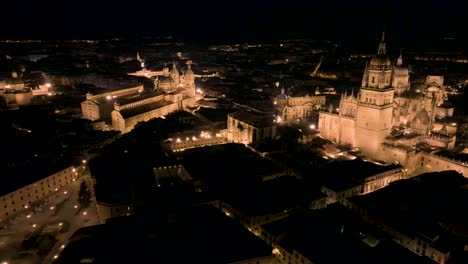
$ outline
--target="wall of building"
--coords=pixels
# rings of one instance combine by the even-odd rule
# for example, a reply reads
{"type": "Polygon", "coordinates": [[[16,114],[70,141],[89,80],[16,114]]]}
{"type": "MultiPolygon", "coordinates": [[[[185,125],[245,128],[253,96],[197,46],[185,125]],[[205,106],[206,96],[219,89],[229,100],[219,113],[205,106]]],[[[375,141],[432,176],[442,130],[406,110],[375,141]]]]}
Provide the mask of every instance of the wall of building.
{"type": "Polygon", "coordinates": [[[207,146],[222,144],[227,143],[228,141],[226,137],[223,137],[219,136],[221,137],[202,138],[198,137],[197,139],[189,138],[188,139],[184,138],[174,139],[168,142],[165,142],[168,146],[171,151],[181,151],[186,149],[207,146]]]}
{"type": "Polygon", "coordinates": [[[78,170],[72,166],[55,173],[43,179],[0,197],[0,219],[13,215],[25,209],[34,203],[65,186],[78,179],[82,175],[76,171],[78,170]]]}
{"type": "Polygon", "coordinates": [[[87,100],[83,102],[82,101],[81,106],[82,114],[83,118],[90,120],[98,120],[101,118],[100,115],[99,107],[98,103],[95,102],[91,100],[87,100]]]}
{"type": "Polygon", "coordinates": [[[468,163],[460,161],[453,160],[439,156],[424,152],[419,155],[416,161],[416,166],[424,171],[437,171],[454,170],[460,173],[465,177],[468,177],[468,163]]]}
{"type": "Polygon", "coordinates": [[[321,112],[319,115],[319,125],[320,135],[325,138],[333,141],[336,143],[341,145],[356,146],[355,131],[355,121],[353,118],[325,112],[321,112]]]}
{"type": "Polygon", "coordinates": [[[100,203],[98,200],[97,205],[97,211],[100,223],[103,224],[105,223],[107,219],[115,217],[124,216],[128,216],[132,214],[133,214],[133,208],[131,205],[127,204],[123,204],[117,205],[112,204],[100,203]]]}
{"type": "Polygon", "coordinates": [[[228,115],[227,127],[228,133],[227,132],[228,140],[238,143],[248,144],[259,141],[269,138],[276,138],[276,126],[266,127],[256,127],[242,121],[234,118],[228,115]]]}
{"type": "Polygon", "coordinates": [[[403,168],[397,168],[370,176],[365,178],[362,183],[358,183],[354,186],[344,190],[339,191],[333,190],[325,186],[322,186],[321,191],[327,195],[327,204],[335,203],[336,202],[345,203],[347,198],[356,195],[364,195],[375,191],[379,189],[383,188],[393,182],[398,180],[403,179],[403,168]]]}

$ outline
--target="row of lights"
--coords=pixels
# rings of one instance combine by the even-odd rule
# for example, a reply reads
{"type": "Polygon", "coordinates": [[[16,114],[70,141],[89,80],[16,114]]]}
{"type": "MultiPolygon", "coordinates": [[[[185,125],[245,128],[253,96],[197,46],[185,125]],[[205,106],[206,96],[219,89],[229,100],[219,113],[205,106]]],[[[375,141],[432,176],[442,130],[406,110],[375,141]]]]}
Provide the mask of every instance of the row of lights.
{"type": "MultiPolygon", "coordinates": [[[[202,131],[200,134],[200,137],[204,139],[211,139],[212,137],[210,133],[202,131]]],[[[191,141],[189,140],[196,141],[199,139],[195,136],[190,137],[186,137],[185,141],[191,141]]],[[[180,138],[176,138],[176,143],[181,143],[182,141],[182,139],[180,138]]],[[[222,135],[218,133],[216,133],[216,137],[222,137],[222,135]]],[[[171,138],[170,141],[172,141],[171,138]]]]}

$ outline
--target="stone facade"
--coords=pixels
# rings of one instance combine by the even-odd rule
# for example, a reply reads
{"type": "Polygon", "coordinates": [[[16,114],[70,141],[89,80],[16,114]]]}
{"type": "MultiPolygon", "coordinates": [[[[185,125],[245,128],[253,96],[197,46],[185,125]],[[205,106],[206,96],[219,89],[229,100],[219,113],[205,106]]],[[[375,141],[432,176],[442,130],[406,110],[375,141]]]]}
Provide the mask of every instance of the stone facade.
{"type": "Polygon", "coordinates": [[[70,166],[38,181],[32,183],[21,188],[6,194],[0,197],[0,220],[22,211],[41,199],[55,192],[59,189],[79,179],[82,175],[77,172],[77,168],[70,166]]]}
{"type": "Polygon", "coordinates": [[[240,143],[249,144],[255,142],[260,141],[267,138],[276,138],[276,127],[273,122],[273,117],[269,115],[258,115],[241,110],[241,111],[236,112],[228,115],[227,126],[227,132],[228,140],[233,142],[240,143]]]}
{"type": "Polygon", "coordinates": [[[325,95],[317,95],[311,96],[307,95],[303,96],[295,96],[291,97],[285,93],[284,89],[282,89],[282,93],[274,99],[274,104],[277,117],[280,122],[287,123],[294,123],[299,122],[312,116],[313,111],[318,109],[325,104],[325,95]]]}
{"type": "Polygon", "coordinates": [[[331,109],[327,112],[320,112],[319,119],[319,129],[322,136],[333,141],[337,144],[360,148],[365,155],[389,162],[397,161],[410,170],[416,169],[416,145],[422,143],[442,149],[452,149],[455,145],[457,127],[456,123],[446,123],[446,118],[450,118],[453,114],[453,108],[446,100],[443,76],[427,76],[425,84],[419,89],[411,89],[409,79],[409,70],[403,67],[401,54],[395,66],[386,55],[386,46],[383,38],[379,46],[377,55],[366,65],[359,93],[355,96],[353,91],[348,95],[346,91],[341,97],[339,109],[331,109]]]}

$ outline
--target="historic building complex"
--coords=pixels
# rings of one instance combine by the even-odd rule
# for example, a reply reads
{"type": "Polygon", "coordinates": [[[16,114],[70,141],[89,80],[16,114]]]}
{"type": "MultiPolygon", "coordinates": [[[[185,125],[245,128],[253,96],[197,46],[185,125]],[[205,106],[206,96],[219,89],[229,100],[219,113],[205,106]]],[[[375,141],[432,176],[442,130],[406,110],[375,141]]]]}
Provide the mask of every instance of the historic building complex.
{"type": "MultiPolygon", "coordinates": [[[[453,108],[445,103],[445,88],[443,82],[443,76],[428,76],[423,89],[411,89],[408,69],[403,66],[402,55],[398,59],[395,66],[387,55],[385,41],[383,37],[376,54],[366,66],[359,92],[346,92],[342,95],[337,109],[331,109],[327,112],[321,112],[319,116],[319,128],[322,136],[339,144],[351,147],[359,147],[365,155],[389,162],[398,161],[410,171],[423,166],[420,161],[425,152],[423,148],[430,146],[442,149],[450,149],[454,147],[455,143],[456,124],[447,121],[453,114],[453,108]]],[[[466,166],[451,164],[456,167],[447,166],[447,168],[455,169],[460,172],[464,171],[466,166]]]]}
{"type": "Polygon", "coordinates": [[[287,94],[284,89],[281,89],[281,94],[276,97],[273,102],[277,115],[277,120],[286,123],[296,123],[308,118],[312,116],[313,111],[318,109],[325,104],[326,95],[316,95],[292,96],[287,94]]]}
{"type": "Polygon", "coordinates": [[[87,100],[81,103],[82,109],[83,117],[90,120],[98,120],[111,122],[113,130],[120,131],[126,133],[132,130],[137,123],[147,121],[153,118],[161,117],[178,110],[187,110],[191,107],[195,106],[196,101],[200,99],[196,94],[195,88],[194,75],[189,61],[186,70],[182,76],[174,63],[170,72],[166,65],[163,69],[162,74],[155,79],[155,91],[148,92],[144,91],[143,86],[138,86],[122,89],[117,89],[105,92],[97,95],[87,94],[87,100]]]}

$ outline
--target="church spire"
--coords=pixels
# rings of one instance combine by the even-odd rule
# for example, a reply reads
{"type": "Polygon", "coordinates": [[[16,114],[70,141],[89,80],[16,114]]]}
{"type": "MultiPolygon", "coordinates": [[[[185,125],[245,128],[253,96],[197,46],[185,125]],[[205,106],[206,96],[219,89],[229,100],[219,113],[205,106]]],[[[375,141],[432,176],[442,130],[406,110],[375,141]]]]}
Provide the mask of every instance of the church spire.
{"type": "Polygon", "coordinates": [[[382,35],[382,39],[379,45],[378,51],[378,55],[385,55],[386,53],[385,35],[385,32],[383,32],[382,35]]]}

